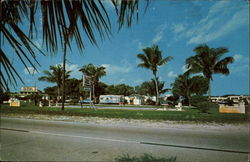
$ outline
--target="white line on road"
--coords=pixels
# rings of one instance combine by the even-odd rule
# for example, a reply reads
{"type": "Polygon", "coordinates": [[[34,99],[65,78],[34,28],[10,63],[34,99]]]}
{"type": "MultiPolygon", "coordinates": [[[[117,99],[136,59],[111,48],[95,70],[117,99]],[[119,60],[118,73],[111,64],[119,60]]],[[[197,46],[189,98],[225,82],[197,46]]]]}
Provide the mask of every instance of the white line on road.
{"type": "Polygon", "coordinates": [[[201,150],[214,151],[225,152],[236,153],[249,154],[250,152],[245,151],[231,150],[220,149],[210,148],[196,147],[192,146],[174,145],[165,144],[155,143],[145,142],[133,141],[125,140],[111,139],[107,138],[91,137],[86,136],[70,135],[55,133],[50,133],[38,131],[30,131],[30,133],[42,134],[46,135],[61,136],[65,137],[82,138],[96,140],[108,141],[117,142],[127,143],[142,144],[163,146],[172,147],[176,147],[190,149],[196,149],[201,150]]]}
{"type": "Polygon", "coordinates": [[[129,143],[133,143],[140,144],[140,142],[138,141],[132,141],[124,140],[112,139],[106,138],[92,137],[84,136],[72,135],[62,134],[54,133],[50,133],[38,131],[30,131],[30,133],[43,134],[47,135],[60,136],[69,137],[78,138],[82,138],[96,140],[102,140],[107,141],[118,142],[129,143]]]}

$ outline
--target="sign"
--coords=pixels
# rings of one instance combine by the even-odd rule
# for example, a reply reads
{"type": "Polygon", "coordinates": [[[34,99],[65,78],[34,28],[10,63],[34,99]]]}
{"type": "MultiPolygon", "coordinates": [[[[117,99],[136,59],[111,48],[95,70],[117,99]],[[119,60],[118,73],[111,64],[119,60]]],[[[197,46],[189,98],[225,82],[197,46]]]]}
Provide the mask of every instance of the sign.
{"type": "Polygon", "coordinates": [[[90,76],[84,75],[83,78],[83,87],[86,88],[91,88],[92,77],[90,76]]]}

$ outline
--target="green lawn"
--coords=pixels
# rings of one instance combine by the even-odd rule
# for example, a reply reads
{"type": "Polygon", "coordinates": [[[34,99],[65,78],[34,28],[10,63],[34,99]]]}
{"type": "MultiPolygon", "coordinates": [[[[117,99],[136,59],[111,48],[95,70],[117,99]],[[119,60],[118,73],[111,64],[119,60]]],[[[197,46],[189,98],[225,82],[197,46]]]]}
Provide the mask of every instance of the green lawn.
{"type": "MultiPolygon", "coordinates": [[[[163,105],[159,106],[151,105],[142,105],[144,106],[140,105],[130,105],[124,104],[126,105],[111,104],[95,104],[96,107],[130,107],[145,108],[164,108],[164,107],[163,105]]],[[[81,104],[77,103],[78,104],[74,104],[66,103],[65,105],[69,106],[67,105],[81,106],[81,104]]],[[[82,106],[89,106],[89,104],[82,104],[82,106]]],[[[60,103],[59,105],[61,105],[60,103]]]]}
{"type": "Polygon", "coordinates": [[[95,110],[87,108],[66,108],[62,112],[60,108],[56,108],[44,107],[42,108],[28,104],[22,104],[22,107],[10,107],[7,105],[1,105],[0,112],[1,110],[1,114],[9,114],[13,113],[18,114],[33,114],[56,115],[63,115],[76,116],[97,117],[114,118],[137,119],[145,119],[161,121],[163,120],[180,121],[186,121],[207,122],[230,123],[239,123],[247,121],[247,114],[229,114],[219,113],[217,108],[214,107],[210,109],[210,113],[203,114],[198,111],[200,110],[194,109],[187,109],[181,112],[177,111],[167,111],[145,110],[122,110],[100,109],[95,110]]]}

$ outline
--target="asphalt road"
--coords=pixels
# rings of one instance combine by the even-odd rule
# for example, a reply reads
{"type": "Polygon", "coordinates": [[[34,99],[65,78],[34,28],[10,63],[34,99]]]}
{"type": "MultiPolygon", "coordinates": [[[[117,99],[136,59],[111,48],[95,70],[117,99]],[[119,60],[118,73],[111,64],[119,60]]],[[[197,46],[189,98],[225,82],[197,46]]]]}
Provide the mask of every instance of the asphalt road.
{"type": "Polygon", "coordinates": [[[1,118],[1,160],[22,161],[108,161],[112,161],[119,156],[126,154],[133,156],[139,156],[144,153],[148,153],[158,157],[177,157],[177,161],[227,161],[237,162],[241,161],[245,162],[248,160],[249,152],[248,131],[240,129],[239,131],[203,129],[195,129],[157,128],[117,126],[118,125],[110,126],[85,123],[39,120],[8,118],[1,118]]]}

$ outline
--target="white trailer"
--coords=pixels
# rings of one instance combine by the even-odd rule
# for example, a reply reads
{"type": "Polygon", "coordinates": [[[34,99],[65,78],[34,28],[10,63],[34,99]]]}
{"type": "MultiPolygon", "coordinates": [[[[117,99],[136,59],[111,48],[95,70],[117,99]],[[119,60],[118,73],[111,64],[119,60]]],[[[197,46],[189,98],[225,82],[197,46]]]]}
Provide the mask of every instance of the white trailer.
{"type": "Polygon", "coordinates": [[[101,104],[118,104],[122,102],[124,102],[124,96],[122,95],[100,95],[99,100],[101,104]]]}

